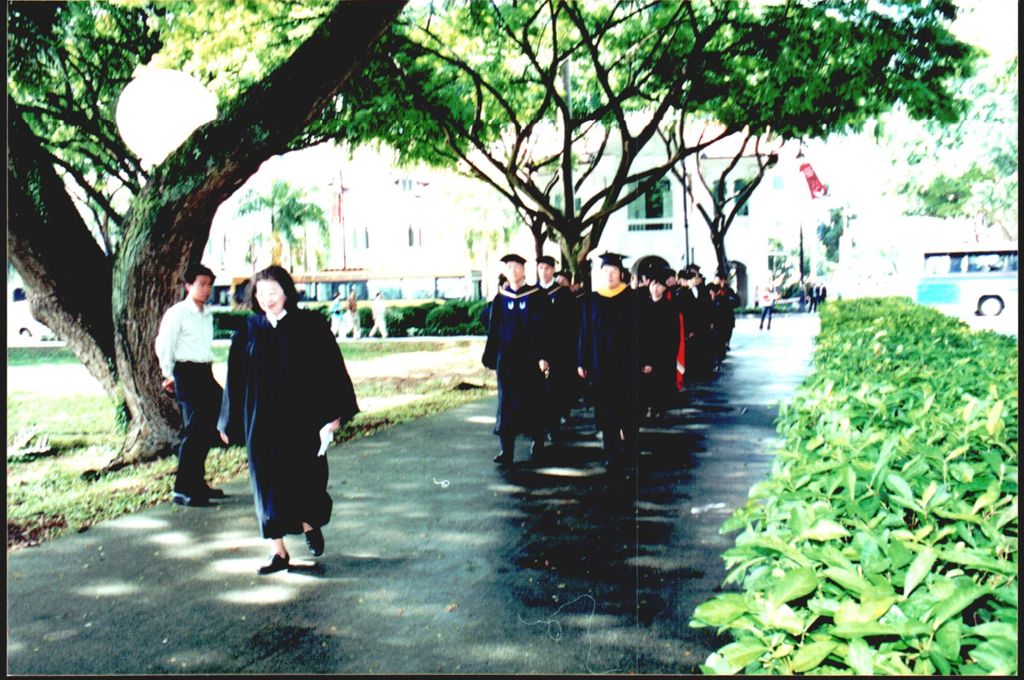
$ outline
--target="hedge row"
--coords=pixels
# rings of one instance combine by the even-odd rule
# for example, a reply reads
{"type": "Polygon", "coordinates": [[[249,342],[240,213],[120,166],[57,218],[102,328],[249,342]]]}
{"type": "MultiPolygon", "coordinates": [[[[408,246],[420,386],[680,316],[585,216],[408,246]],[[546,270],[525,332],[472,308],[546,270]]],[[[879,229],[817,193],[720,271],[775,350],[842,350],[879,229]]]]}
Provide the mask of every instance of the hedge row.
{"type": "MultiPolygon", "coordinates": [[[[480,312],[488,301],[471,302],[456,300],[443,303],[430,302],[418,305],[389,306],[386,310],[389,337],[426,336],[485,335],[487,330],[480,322],[480,312]]],[[[230,338],[234,330],[251,311],[216,311],[215,316],[215,338],[220,339],[230,338]]],[[[361,306],[357,311],[363,336],[369,332],[373,325],[372,310],[366,306],[361,306]]],[[[330,321],[330,302],[307,305],[308,309],[316,309],[330,321]]]]}
{"type": "Polygon", "coordinates": [[[782,409],[778,426],[783,440],[769,478],[752,488],[749,501],[724,524],[722,533],[743,529],[724,558],[729,571],[725,584],[738,584],[743,592],[726,592],[697,607],[690,626],[713,626],[735,639],[710,656],[702,667],[705,673],[918,674],[1016,674],[1018,539],[1018,351],[1015,339],[988,332],[972,333],[964,324],[901,298],[831,302],[823,308],[813,371],[789,408],[782,409]]]}

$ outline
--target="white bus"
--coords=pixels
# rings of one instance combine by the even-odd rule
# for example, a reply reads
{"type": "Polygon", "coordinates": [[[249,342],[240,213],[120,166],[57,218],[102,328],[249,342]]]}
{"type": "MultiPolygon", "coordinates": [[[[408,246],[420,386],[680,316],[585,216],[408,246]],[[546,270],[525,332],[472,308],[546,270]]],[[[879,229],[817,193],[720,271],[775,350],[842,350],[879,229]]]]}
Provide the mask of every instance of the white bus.
{"type": "Polygon", "coordinates": [[[924,272],[917,285],[916,302],[934,307],[952,315],[962,317],[971,315],[986,316],[997,316],[1005,313],[1015,315],[1018,308],[1018,250],[1015,245],[998,247],[962,246],[940,251],[935,250],[924,253],[924,272]]]}

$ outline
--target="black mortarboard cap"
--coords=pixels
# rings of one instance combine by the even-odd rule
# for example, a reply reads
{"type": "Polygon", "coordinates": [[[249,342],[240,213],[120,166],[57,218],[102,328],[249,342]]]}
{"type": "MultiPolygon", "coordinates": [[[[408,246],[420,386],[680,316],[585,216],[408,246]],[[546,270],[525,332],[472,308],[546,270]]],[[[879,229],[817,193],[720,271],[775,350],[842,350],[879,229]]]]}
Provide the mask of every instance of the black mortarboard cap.
{"type": "Polygon", "coordinates": [[[689,269],[684,269],[679,272],[677,277],[678,279],[687,280],[694,278],[695,275],[693,271],[689,269]]]}
{"type": "Polygon", "coordinates": [[[628,256],[610,252],[605,252],[599,256],[601,266],[615,266],[621,268],[626,268],[622,260],[628,256]]]}
{"type": "Polygon", "coordinates": [[[674,277],[676,273],[674,270],[666,268],[654,267],[647,273],[648,277],[664,285],[666,285],[669,278],[674,277]]]}
{"type": "Polygon", "coordinates": [[[525,264],[526,260],[518,254],[512,253],[508,253],[499,260],[503,263],[514,262],[521,264],[525,264]]]}
{"type": "Polygon", "coordinates": [[[556,267],[556,261],[552,256],[544,255],[536,259],[538,264],[546,264],[552,267],[556,267]]]}

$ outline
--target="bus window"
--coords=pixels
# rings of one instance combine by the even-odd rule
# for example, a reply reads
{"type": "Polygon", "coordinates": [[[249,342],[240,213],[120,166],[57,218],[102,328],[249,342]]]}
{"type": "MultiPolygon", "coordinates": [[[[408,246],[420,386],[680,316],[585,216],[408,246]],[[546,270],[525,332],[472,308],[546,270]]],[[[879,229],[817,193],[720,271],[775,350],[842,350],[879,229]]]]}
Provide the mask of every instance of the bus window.
{"type": "Polygon", "coordinates": [[[951,259],[949,255],[942,254],[938,255],[929,254],[925,256],[925,274],[931,276],[942,275],[950,273],[951,259]]]}
{"type": "Polygon", "coordinates": [[[968,272],[990,272],[1003,270],[1003,263],[1002,259],[998,253],[979,253],[977,254],[972,254],[968,256],[968,272]]]}

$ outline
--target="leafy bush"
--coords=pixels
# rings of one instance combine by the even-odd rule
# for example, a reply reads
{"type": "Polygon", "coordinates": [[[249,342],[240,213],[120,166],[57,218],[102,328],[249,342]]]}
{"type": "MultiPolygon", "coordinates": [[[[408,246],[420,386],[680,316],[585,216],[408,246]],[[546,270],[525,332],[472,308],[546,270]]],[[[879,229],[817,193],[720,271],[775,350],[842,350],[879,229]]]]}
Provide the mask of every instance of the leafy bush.
{"type": "Polygon", "coordinates": [[[724,558],[730,572],[724,583],[741,585],[743,592],[726,592],[697,607],[690,626],[715,626],[735,639],[711,655],[701,669],[708,673],[1015,674],[1017,641],[1018,425],[1017,348],[1015,339],[988,332],[972,333],[964,324],[901,298],[833,302],[822,308],[814,369],[789,408],[782,409],[778,426],[783,438],[770,478],[752,488],[749,502],[725,522],[722,532],[743,529],[724,558]]]}
{"type": "Polygon", "coordinates": [[[245,323],[245,319],[254,312],[248,310],[213,311],[214,327],[214,339],[230,339],[236,330],[240,328],[245,323]]]}
{"type": "Polygon", "coordinates": [[[451,300],[431,310],[426,316],[423,328],[424,334],[440,336],[475,335],[486,334],[486,329],[479,321],[479,310],[486,306],[486,301],[478,302],[472,302],[460,300],[451,300]]]}
{"type": "Polygon", "coordinates": [[[432,310],[426,315],[425,324],[425,328],[428,333],[440,335],[445,330],[468,322],[468,305],[459,304],[452,302],[448,302],[432,310]]]}

